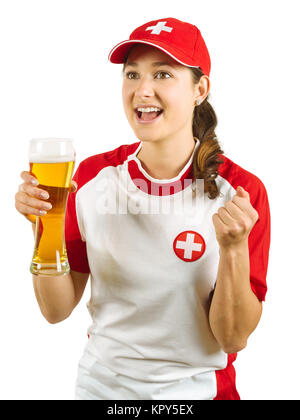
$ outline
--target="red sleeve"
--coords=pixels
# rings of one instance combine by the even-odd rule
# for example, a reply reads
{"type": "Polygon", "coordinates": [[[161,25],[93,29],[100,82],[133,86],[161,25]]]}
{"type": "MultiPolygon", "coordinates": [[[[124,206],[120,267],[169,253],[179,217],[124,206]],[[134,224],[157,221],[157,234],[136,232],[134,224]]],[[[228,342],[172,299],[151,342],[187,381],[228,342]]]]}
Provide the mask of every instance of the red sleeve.
{"type": "Polygon", "coordinates": [[[249,234],[248,241],[250,265],[250,278],[251,288],[259,300],[264,301],[267,290],[267,285],[266,281],[269,255],[271,228],[270,211],[267,193],[266,189],[263,183],[258,177],[242,168],[223,155],[220,156],[224,162],[220,167],[219,174],[230,183],[235,190],[240,184],[249,194],[251,205],[258,211],[259,218],[249,234]]]}
{"type": "Polygon", "coordinates": [[[84,273],[90,273],[90,271],[87,254],[86,247],[86,242],[82,240],[81,234],[79,229],[77,216],[76,211],[76,195],[78,191],[82,185],[82,181],[80,178],[80,164],[72,179],[77,183],[78,187],[76,191],[77,192],[69,193],[67,202],[65,220],[65,236],[67,252],[69,262],[71,270],[72,270],[84,273]]]}
{"type": "Polygon", "coordinates": [[[264,185],[260,182],[257,186],[256,194],[252,194],[252,200],[251,197],[251,191],[249,191],[251,204],[255,208],[259,215],[259,219],[258,220],[250,232],[248,240],[250,261],[250,274],[251,288],[258,298],[259,300],[264,301],[267,290],[267,286],[266,281],[269,255],[271,223],[270,216],[270,211],[267,193],[264,185]]]}

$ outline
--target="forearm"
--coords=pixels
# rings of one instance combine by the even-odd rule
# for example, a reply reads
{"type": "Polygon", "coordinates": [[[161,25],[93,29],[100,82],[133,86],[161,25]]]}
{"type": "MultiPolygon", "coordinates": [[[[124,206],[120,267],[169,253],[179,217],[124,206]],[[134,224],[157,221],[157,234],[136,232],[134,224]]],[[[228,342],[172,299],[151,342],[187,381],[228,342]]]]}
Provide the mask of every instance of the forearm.
{"type": "Polygon", "coordinates": [[[59,322],[67,318],[71,313],[76,305],[76,298],[74,285],[72,280],[71,273],[59,276],[55,276],[33,275],[33,284],[35,293],[41,312],[48,322],[53,323],[59,322]]]}
{"type": "Polygon", "coordinates": [[[261,314],[262,307],[261,304],[253,292],[250,285],[250,268],[248,242],[245,242],[238,247],[227,249],[220,248],[220,257],[216,285],[210,308],[209,317],[209,321],[211,329],[215,337],[223,349],[228,353],[234,353],[245,347],[249,336],[258,324],[261,314]]]}

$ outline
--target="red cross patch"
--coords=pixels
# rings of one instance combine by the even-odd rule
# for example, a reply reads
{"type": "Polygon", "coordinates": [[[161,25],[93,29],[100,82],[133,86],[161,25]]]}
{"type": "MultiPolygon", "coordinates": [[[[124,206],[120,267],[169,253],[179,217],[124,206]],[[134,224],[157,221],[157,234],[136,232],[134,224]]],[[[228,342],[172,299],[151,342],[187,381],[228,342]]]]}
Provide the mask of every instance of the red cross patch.
{"type": "Polygon", "coordinates": [[[205,251],[206,245],[203,237],[198,233],[194,231],[186,231],[179,234],[175,239],[173,243],[173,247],[174,251],[178,258],[182,259],[184,261],[188,262],[192,262],[197,260],[202,257],[205,251]]]}

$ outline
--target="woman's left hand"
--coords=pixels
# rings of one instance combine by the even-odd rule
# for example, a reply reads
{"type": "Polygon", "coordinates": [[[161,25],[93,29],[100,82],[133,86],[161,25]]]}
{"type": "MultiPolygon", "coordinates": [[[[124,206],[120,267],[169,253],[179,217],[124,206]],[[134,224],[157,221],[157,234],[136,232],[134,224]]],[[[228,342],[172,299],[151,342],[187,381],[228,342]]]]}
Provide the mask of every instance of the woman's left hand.
{"type": "Polygon", "coordinates": [[[258,213],[251,204],[250,201],[249,193],[240,186],[238,186],[235,195],[232,200],[225,203],[225,207],[221,207],[218,209],[218,213],[213,214],[212,218],[216,233],[216,237],[220,247],[228,249],[229,248],[236,247],[245,242],[248,241],[248,237],[252,229],[259,217],[258,213]]]}

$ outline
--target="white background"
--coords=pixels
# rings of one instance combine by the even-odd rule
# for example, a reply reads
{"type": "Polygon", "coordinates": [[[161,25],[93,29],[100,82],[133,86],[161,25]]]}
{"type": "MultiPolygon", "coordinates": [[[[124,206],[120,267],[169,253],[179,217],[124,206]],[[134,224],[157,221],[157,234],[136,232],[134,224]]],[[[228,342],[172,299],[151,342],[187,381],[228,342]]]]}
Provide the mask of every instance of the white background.
{"type": "Polygon", "coordinates": [[[50,326],[40,313],[34,295],[29,267],[33,249],[33,236],[30,224],[14,209],[14,196],[21,181],[19,173],[28,168],[27,153],[29,139],[36,137],[66,137],[74,139],[77,152],[77,164],[90,155],[112,150],[122,144],[133,144],[136,139],[125,117],[121,97],[121,65],[113,65],[106,60],[110,49],[120,41],[127,39],[133,29],[149,20],[173,17],[195,24],[201,30],[211,55],[211,101],[219,120],[217,134],[227,156],[262,180],[268,192],[271,211],[272,234],[268,276],[269,289],[261,322],[235,363],[238,389],[242,399],[300,399],[299,378],[300,319],[299,248],[299,189],[298,185],[299,145],[299,48],[298,1],[189,0],[184,2],[162,1],[44,0],[0,0],[0,64],[1,218],[0,367],[0,399],[73,399],[77,365],[87,339],[86,331],[91,321],[85,305],[89,298],[89,287],[71,317],[62,323],[50,326]]]}

